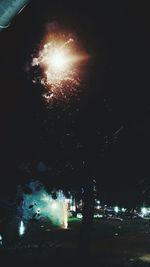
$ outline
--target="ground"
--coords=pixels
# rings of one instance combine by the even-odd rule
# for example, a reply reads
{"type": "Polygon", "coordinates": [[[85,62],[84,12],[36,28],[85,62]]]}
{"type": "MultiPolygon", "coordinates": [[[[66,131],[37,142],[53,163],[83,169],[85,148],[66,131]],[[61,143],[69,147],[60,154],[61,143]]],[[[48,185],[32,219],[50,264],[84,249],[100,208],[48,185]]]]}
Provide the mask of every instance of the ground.
{"type": "Polygon", "coordinates": [[[79,256],[76,247],[77,247],[79,232],[81,221],[80,219],[69,219],[69,226],[68,230],[62,229],[51,230],[46,224],[42,227],[34,227],[34,231],[27,233],[17,241],[17,245],[14,244],[7,249],[0,249],[1,260],[4,264],[0,266],[10,266],[10,261],[12,266],[41,266],[45,265],[66,266],[70,265],[75,266],[93,266],[112,267],[116,266],[121,267],[127,266],[140,267],[150,266],[150,220],[126,220],[122,221],[118,220],[111,220],[95,219],[94,223],[91,247],[89,255],[86,255],[86,258],[79,256]]]}

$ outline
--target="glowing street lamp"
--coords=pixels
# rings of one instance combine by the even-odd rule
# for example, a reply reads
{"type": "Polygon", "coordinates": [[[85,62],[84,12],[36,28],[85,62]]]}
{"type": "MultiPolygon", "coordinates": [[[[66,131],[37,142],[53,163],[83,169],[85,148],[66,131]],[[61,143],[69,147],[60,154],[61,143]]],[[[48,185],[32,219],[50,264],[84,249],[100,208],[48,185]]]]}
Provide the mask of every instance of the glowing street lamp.
{"type": "Polygon", "coordinates": [[[77,217],[78,219],[82,219],[83,217],[83,215],[81,213],[77,213],[77,217]]]}
{"type": "Polygon", "coordinates": [[[142,214],[145,216],[147,213],[147,208],[143,207],[141,209],[142,214]]]}
{"type": "Polygon", "coordinates": [[[121,211],[124,212],[127,210],[124,208],[122,208],[121,211]]]}
{"type": "Polygon", "coordinates": [[[117,205],[115,208],[114,206],[114,210],[117,214],[119,211],[119,209],[117,205]]]}

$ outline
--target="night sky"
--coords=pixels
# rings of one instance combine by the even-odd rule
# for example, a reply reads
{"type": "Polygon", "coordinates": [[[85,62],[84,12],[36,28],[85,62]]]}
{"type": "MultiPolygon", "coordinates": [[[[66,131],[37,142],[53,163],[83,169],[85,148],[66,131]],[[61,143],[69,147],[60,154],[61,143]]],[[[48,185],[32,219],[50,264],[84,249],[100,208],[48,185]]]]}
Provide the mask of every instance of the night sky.
{"type": "Polygon", "coordinates": [[[136,191],[137,184],[140,179],[149,178],[150,173],[149,162],[150,140],[150,102],[149,98],[150,42],[150,23],[148,11],[148,7],[133,4],[128,6],[126,1],[90,1],[89,5],[86,1],[37,1],[33,1],[14,20],[8,29],[0,33],[0,81],[1,95],[0,99],[1,115],[0,141],[1,161],[1,182],[0,191],[10,193],[15,189],[17,184],[25,182],[31,176],[21,170],[22,166],[29,166],[32,170],[32,178],[36,179],[38,175],[37,168],[39,162],[43,161],[49,171],[48,183],[71,187],[80,186],[89,175],[97,181],[102,199],[111,203],[127,203],[132,197],[132,190],[136,191]],[[61,103],[52,108],[46,108],[41,99],[41,94],[39,86],[32,83],[30,75],[26,71],[26,66],[31,60],[31,55],[35,50],[43,37],[46,28],[52,21],[56,21],[65,28],[76,33],[81,42],[91,57],[88,68],[87,85],[81,90],[80,101],[72,98],[68,104],[61,103]]]}

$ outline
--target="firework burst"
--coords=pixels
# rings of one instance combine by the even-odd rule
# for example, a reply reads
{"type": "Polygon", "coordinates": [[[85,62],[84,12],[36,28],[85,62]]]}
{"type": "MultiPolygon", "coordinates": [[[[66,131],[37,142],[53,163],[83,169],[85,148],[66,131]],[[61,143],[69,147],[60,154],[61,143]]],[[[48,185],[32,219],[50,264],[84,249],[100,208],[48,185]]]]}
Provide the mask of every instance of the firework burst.
{"type": "Polygon", "coordinates": [[[43,86],[44,90],[43,95],[45,102],[49,103],[55,99],[68,100],[70,96],[75,95],[78,93],[80,87],[82,82],[83,82],[85,61],[87,61],[88,57],[81,47],[81,46],[75,37],[70,36],[70,34],[59,33],[48,34],[45,42],[41,46],[37,55],[33,57],[31,66],[34,68],[38,67],[42,71],[40,75],[34,75],[33,83],[39,83],[43,86]]]}

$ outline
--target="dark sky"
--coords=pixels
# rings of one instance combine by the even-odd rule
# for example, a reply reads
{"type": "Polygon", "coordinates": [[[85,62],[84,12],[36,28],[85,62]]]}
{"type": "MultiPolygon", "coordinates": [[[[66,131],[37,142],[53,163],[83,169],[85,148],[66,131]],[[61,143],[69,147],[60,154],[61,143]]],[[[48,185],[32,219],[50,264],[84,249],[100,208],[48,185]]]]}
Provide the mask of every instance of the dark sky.
{"type": "MultiPolygon", "coordinates": [[[[126,1],[90,1],[89,5],[86,1],[33,1],[24,9],[21,14],[16,17],[8,29],[0,33],[0,80],[1,96],[0,100],[1,114],[0,148],[1,152],[1,192],[6,191],[8,186],[10,193],[12,188],[26,179],[25,174],[21,174],[18,170],[23,163],[30,163],[34,171],[39,161],[43,161],[49,168],[50,183],[55,180],[59,184],[73,186],[85,180],[89,175],[97,180],[102,197],[115,203],[119,201],[126,202],[131,195],[137,181],[150,175],[149,163],[150,135],[149,67],[150,57],[150,22],[147,6],[135,4],[131,1],[129,7],[126,1]],[[67,105],[61,103],[51,109],[46,109],[41,100],[39,86],[31,84],[31,80],[25,71],[25,65],[31,60],[31,55],[43,38],[46,25],[54,20],[64,27],[75,32],[92,58],[89,68],[87,87],[81,95],[78,104],[75,99],[67,105]],[[113,134],[119,129],[121,129],[118,134],[113,134]]],[[[33,176],[38,174],[33,171],[33,176]]]]}

